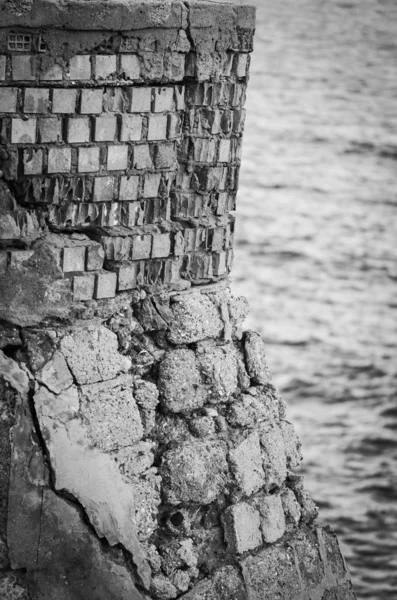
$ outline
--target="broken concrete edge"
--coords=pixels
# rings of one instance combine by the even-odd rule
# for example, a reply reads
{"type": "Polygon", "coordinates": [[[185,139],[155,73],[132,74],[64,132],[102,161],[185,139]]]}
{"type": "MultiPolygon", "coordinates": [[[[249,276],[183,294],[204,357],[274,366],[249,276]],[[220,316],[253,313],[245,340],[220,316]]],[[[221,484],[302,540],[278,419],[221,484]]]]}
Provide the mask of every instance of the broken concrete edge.
{"type": "Polygon", "coordinates": [[[118,31],[139,30],[153,28],[167,28],[196,29],[211,28],[219,26],[231,25],[235,28],[253,29],[255,25],[255,7],[231,4],[227,2],[196,1],[192,0],[167,2],[162,1],[118,0],[107,1],[89,0],[82,2],[71,1],[64,3],[48,0],[34,0],[29,11],[21,13],[11,11],[9,2],[3,0],[0,4],[0,22],[2,27],[26,27],[30,28],[45,27],[83,31],[118,31]]]}
{"type": "MultiPolygon", "coordinates": [[[[39,561],[41,538],[42,520],[48,518],[43,508],[46,494],[53,494],[53,502],[66,503],[62,509],[62,514],[65,510],[74,511],[73,518],[84,523],[87,528],[86,535],[97,540],[97,553],[103,551],[108,552],[108,542],[114,551],[120,550],[127,558],[125,577],[134,577],[136,585],[149,590],[151,581],[150,568],[136,535],[134,528],[125,523],[126,531],[120,531],[120,540],[109,538],[106,531],[98,530],[95,513],[87,504],[86,499],[72,493],[72,489],[57,485],[57,474],[56,465],[51,464],[54,458],[47,444],[45,425],[56,427],[56,422],[42,420],[41,407],[35,401],[35,396],[40,389],[57,398],[44,383],[41,388],[34,376],[23,363],[20,364],[0,350],[0,376],[20,395],[20,403],[15,406],[15,423],[10,430],[12,452],[10,478],[7,535],[13,538],[7,546],[10,563],[13,572],[29,567],[40,568],[39,562],[31,564],[32,559],[39,561]],[[21,497],[26,495],[30,499],[27,501],[28,513],[20,507],[21,497]],[[18,533],[20,539],[24,539],[23,548],[19,546],[18,533]]],[[[59,352],[55,351],[50,359],[44,366],[50,365],[59,352]]],[[[87,479],[92,465],[86,456],[85,464],[88,468],[87,479]]],[[[115,463],[109,458],[110,468],[117,469],[115,463]]],[[[67,410],[61,402],[58,409],[67,410]]],[[[90,443],[88,439],[86,444],[90,449],[90,443]]],[[[109,561],[109,568],[115,566],[109,561]]],[[[63,520],[58,516],[59,524],[63,520]]],[[[69,385],[76,389],[69,380],[69,385]]],[[[71,526],[65,522],[65,527],[71,526]]]]}

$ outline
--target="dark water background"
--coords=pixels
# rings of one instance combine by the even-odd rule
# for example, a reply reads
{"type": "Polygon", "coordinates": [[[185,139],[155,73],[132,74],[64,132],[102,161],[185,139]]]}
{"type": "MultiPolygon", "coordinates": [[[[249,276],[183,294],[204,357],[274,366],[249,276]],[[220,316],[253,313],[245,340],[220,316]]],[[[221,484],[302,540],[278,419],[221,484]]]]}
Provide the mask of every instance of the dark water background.
{"type": "Polygon", "coordinates": [[[258,8],[258,23],[247,106],[248,112],[237,216],[237,240],[233,290],[248,297],[252,309],[247,325],[263,333],[273,378],[289,404],[289,414],[303,443],[305,484],[321,508],[321,520],[330,523],[339,535],[359,599],[397,600],[397,180],[397,0],[254,0],[258,8]]]}

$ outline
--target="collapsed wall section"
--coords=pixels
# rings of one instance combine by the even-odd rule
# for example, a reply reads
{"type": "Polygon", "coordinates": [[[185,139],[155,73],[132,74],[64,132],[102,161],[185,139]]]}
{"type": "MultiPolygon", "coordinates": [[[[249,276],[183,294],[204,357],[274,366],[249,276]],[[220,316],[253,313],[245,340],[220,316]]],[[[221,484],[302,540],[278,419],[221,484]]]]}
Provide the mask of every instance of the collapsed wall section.
{"type": "Polygon", "coordinates": [[[259,334],[241,329],[248,303],[231,295],[228,280],[233,258],[234,215],[245,113],[244,105],[254,26],[253,8],[209,2],[51,2],[47,0],[22,4],[0,3],[0,423],[0,596],[12,600],[169,600],[180,597],[189,600],[350,600],[355,597],[334,533],[315,524],[317,509],[294,471],[301,459],[299,442],[287,418],[285,404],[272,384],[259,334]]]}

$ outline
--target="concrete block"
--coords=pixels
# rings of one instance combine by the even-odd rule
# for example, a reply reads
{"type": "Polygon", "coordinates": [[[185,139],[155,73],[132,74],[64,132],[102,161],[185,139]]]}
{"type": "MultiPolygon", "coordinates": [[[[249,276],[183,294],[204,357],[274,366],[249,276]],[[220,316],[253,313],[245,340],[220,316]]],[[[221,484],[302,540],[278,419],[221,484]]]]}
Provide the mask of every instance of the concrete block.
{"type": "Polygon", "coordinates": [[[237,54],[235,58],[234,70],[237,78],[242,78],[246,77],[247,73],[248,63],[248,54],[237,54]]]}
{"type": "Polygon", "coordinates": [[[136,88],[130,88],[130,112],[135,113],[146,112],[150,112],[151,108],[151,88],[146,87],[136,88]]]}
{"type": "Polygon", "coordinates": [[[280,546],[277,545],[264,548],[254,555],[249,555],[241,561],[242,570],[243,576],[246,586],[250,591],[250,600],[264,600],[302,598],[310,598],[311,594],[307,589],[307,594],[302,592],[301,582],[303,577],[297,568],[297,560],[295,551],[290,545],[280,546]]]}
{"type": "Polygon", "coordinates": [[[62,119],[58,117],[49,118],[39,119],[39,143],[54,143],[62,141],[62,119]]]}
{"type": "Polygon", "coordinates": [[[286,517],[296,525],[299,523],[301,516],[301,509],[299,504],[293,491],[287,488],[281,493],[281,498],[284,514],[286,517]]]}
{"type": "Polygon", "coordinates": [[[126,80],[135,80],[140,78],[140,63],[138,55],[134,54],[121,54],[121,73],[126,80]]]}
{"type": "Polygon", "coordinates": [[[114,177],[96,177],[94,181],[93,202],[109,202],[113,201],[114,193],[114,177]]]}
{"type": "Polygon", "coordinates": [[[137,287],[137,279],[139,267],[139,263],[125,263],[115,267],[115,271],[117,274],[117,291],[123,291],[133,289],[137,287]]]}
{"type": "Polygon", "coordinates": [[[115,145],[113,146],[108,146],[107,163],[107,170],[123,170],[127,169],[128,165],[128,145],[115,145]]]}
{"type": "Polygon", "coordinates": [[[128,105],[128,100],[127,95],[123,88],[115,87],[106,87],[105,92],[103,98],[103,108],[104,112],[117,112],[122,113],[126,112],[128,105]]]}
{"type": "Polygon", "coordinates": [[[118,349],[118,342],[116,334],[105,327],[89,326],[79,328],[63,338],[61,342],[61,351],[64,355],[69,366],[78,384],[84,384],[113,379],[121,372],[124,372],[131,368],[131,360],[126,357],[119,354],[118,349]]]}
{"type": "Polygon", "coordinates": [[[90,55],[76,55],[70,59],[69,64],[68,73],[70,80],[87,80],[91,79],[91,59],[90,55]]]}
{"type": "Polygon", "coordinates": [[[196,294],[192,294],[181,298],[172,305],[173,318],[169,326],[169,330],[167,336],[170,342],[174,344],[188,344],[207,339],[216,339],[224,329],[224,324],[222,320],[218,309],[206,295],[196,294]]]}
{"type": "Polygon", "coordinates": [[[88,148],[84,147],[80,147],[78,151],[78,172],[95,172],[99,170],[99,155],[100,151],[99,147],[92,147],[88,148]]]}
{"type": "Polygon", "coordinates": [[[179,86],[174,86],[174,91],[175,107],[177,111],[186,109],[185,108],[185,88],[184,84],[179,86]]]}
{"type": "Polygon", "coordinates": [[[92,299],[94,294],[95,278],[95,274],[87,274],[83,275],[74,276],[73,281],[73,301],[87,301],[92,299]]]}
{"type": "Polygon", "coordinates": [[[163,487],[164,501],[171,504],[188,503],[194,503],[205,505],[212,503],[224,491],[227,478],[226,446],[223,442],[210,440],[200,441],[194,441],[181,443],[163,454],[160,474],[163,478],[163,487]]]}
{"type": "Polygon", "coordinates": [[[265,357],[265,347],[260,335],[254,331],[246,330],[244,337],[244,350],[247,372],[254,384],[265,385],[270,382],[271,378],[267,365],[265,357]]]}
{"type": "Polygon", "coordinates": [[[167,135],[168,139],[175,139],[180,137],[182,132],[182,121],[180,115],[176,114],[171,114],[168,116],[168,120],[167,135]]]}
{"type": "Polygon", "coordinates": [[[131,260],[139,260],[151,258],[152,236],[150,235],[141,235],[139,236],[133,236],[132,241],[131,260]]]}
{"type": "Polygon", "coordinates": [[[144,218],[145,212],[144,207],[142,202],[131,201],[133,202],[124,202],[120,204],[120,208],[119,219],[121,225],[131,228],[131,227],[140,226],[144,224],[144,218]]]}
{"type": "Polygon", "coordinates": [[[76,104],[77,90],[73,89],[53,89],[52,112],[55,113],[62,113],[69,114],[75,112],[76,104]]]}
{"type": "Polygon", "coordinates": [[[189,349],[168,350],[160,363],[158,385],[160,393],[161,402],[170,412],[187,414],[192,411],[200,408],[206,403],[206,390],[200,385],[201,379],[199,370],[194,352],[189,349]]]}
{"type": "Polygon", "coordinates": [[[86,250],[86,246],[76,246],[72,247],[65,247],[63,250],[63,255],[62,268],[63,272],[78,272],[85,271],[86,250]]]}
{"type": "Polygon", "coordinates": [[[152,114],[149,116],[148,135],[148,141],[157,140],[163,140],[167,139],[167,115],[161,114],[152,114]]]}
{"type": "Polygon", "coordinates": [[[11,57],[12,63],[12,77],[13,81],[34,81],[36,78],[36,57],[32,55],[21,55],[19,56],[15,55],[11,57]]]}
{"type": "Polygon", "coordinates": [[[226,274],[230,269],[227,261],[228,257],[227,252],[215,252],[212,256],[212,272],[215,277],[220,277],[226,274]]]}
{"type": "Polygon", "coordinates": [[[154,234],[153,237],[151,256],[151,258],[165,258],[169,256],[171,251],[171,243],[170,234],[166,233],[167,234],[154,234]]]}
{"type": "Polygon", "coordinates": [[[98,114],[102,112],[103,106],[103,93],[102,89],[82,89],[81,94],[81,106],[80,110],[81,114],[98,114]]]}
{"type": "Polygon", "coordinates": [[[246,114],[246,110],[244,109],[235,109],[233,112],[233,133],[240,134],[244,131],[245,122],[246,114]]]}
{"type": "Polygon", "coordinates": [[[139,182],[139,176],[121,176],[119,195],[119,200],[124,201],[130,201],[139,199],[138,198],[139,182]]]}
{"type": "Polygon", "coordinates": [[[154,161],[156,169],[169,169],[173,167],[176,163],[176,149],[174,143],[155,144],[154,155],[154,161]]]}
{"type": "Polygon", "coordinates": [[[117,118],[114,116],[102,116],[100,117],[95,117],[95,141],[109,141],[113,142],[115,139],[117,128],[117,118]]]}
{"type": "Polygon", "coordinates": [[[117,277],[116,273],[111,272],[107,271],[103,271],[97,274],[95,289],[94,294],[95,299],[111,298],[116,296],[117,277]]]}
{"type": "Polygon", "coordinates": [[[55,63],[50,67],[43,73],[40,73],[39,76],[40,81],[62,81],[63,77],[63,71],[61,65],[55,63]]]}
{"type": "Polygon", "coordinates": [[[0,81],[5,81],[6,77],[6,56],[4,55],[0,55],[0,81]]]}
{"type": "Polygon", "coordinates": [[[239,504],[228,507],[223,514],[221,518],[223,526],[225,539],[230,552],[241,554],[257,548],[262,544],[262,537],[260,529],[260,517],[259,512],[246,503],[239,503],[239,504]]]}
{"type": "Polygon", "coordinates": [[[122,123],[120,141],[140,141],[142,134],[142,117],[138,115],[122,115],[122,123]]]}
{"type": "Polygon", "coordinates": [[[106,79],[111,78],[112,75],[116,75],[117,67],[117,59],[116,55],[96,55],[95,60],[95,65],[96,79],[106,79]]]}
{"type": "Polygon", "coordinates": [[[67,139],[68,143],[88,143],[90,140],[90,121],[88,117],[81,118],[67,118],[67,139]]]}
{"type": "Polygon", "coordinates": [[[135,145],[133,149],[133,153],[132,168],[137,169],[153,169],[153,164],[152,159],[150,153],[150,146],[147,144],[143,144],[139,145],[135,145]]]}
{"type": "Polygon", "coordinates": [[[29,250],[13,250],[9,252],[9,256],[8,269],[20,269],[23,264],[30,259],[33,255],[35,251],[29,250]]]}
{"type": "Polygon", "coordinates": [[[269,544],[273,543],[284,535],[286,526],[284,513],[280,494],[275,494],[271,495],[263,495],[255,499],[255,504],[259,511],[261,518],[261,528],[264,541],[269,544]]]}
{"type": "Polygon", "coordinates": [[[225,243],[225,228],[223,227],[217,227],[209,231],[212,233],[211,238],[210,247],[212,251],[220,252],[224,249],[225,243]]]}
{"type": "Polygon", "coordinates": [[[112,236],[104,236],[101,240],[105,253],[105,257],[110,260],[121,261],[130,259],[132,241],[132,237],[112,236]]]}
{"type": "Polygon", "coordinates": [[[282,432],[279,426],[274,423],[264,423],[260,425],[260,438],[262,449],[263,468],[265,475],[266,486],[268,490],[274,485],[280,486],[285,480],[287,476],[287,462],[282,432]]]}
{"type": "Polygon", "coordinates": [[[2,87],[0,90],[0,111],[4,113],[12,113],[16,112],[17,104],[17,88],[7,87],[2,87]]]}
{"type": "Polygon", "coordinates": [[[231,157],[231,140],[229,139],[222,139],[219,143],[219,150],[218,161],[227,163],[230,161],[231,157]]]}
{"type": "Polygon", "coordinates": [[[201,138],[197,138],[192,140],[193,148],[193,156],[195,161],[198,162],[212,163],[215,161],[216,151],[216,139],[201,138]]]}
{"type": "Polygon", "coordinates": [[[8,252],[4,251],[0,251],[0,275],[4,275],[6,272],[8,264],[8,252]]]}
{"type": "Polygon", "coordinates": [[[95,244],[87,246],[86,257],[86,270],[89,271],[100,270],[103,268],[103,264],[105,256],[104,250],[100,244],[95,244]]]}
{"type": "Polygon", "coordinates": [[[131,446],[140,441],[143,435],[143,428],[138,408],[132,393],[132,380],[124,375],[113,380],[89,385],[81,387],[81,412],[89,431],[89,436],[98,448],[105,452],[109,452],[127,446],[131,446]]]}
{"type": "Polygon", "coordinates": [[[295,430],[294,426],[289,422],[285,420],[280,420],[280,428],[283,436],[285,451],[287,459],[287,464],[288,468],[293,469],[297,468],[302,460],[301,445],[300,441],[297,436],[295,430]]]}
{"type": "Polygon", "coordinates": [[[148,198],[157,197],[161,179],[161,174],[157,173],[148,173],[144,175],[143,198],[148,198]]]}
{"type": "Polygon", "coordinates": [[[157,87],[153,89],[153,112],[157,113],[162,112],[170,112],[174,110],[174,87],[163,87],[159,88],[157,87]]]}
{"type": "Polygon", "coordinates": [[[163,75],[164,79],[172,82],[177,81],[182,81],[185,76],[185,54],[180,53],[176,52],[167,52],[164,56],[164,71],[163,75]]]}
{"type": "Polygon", "coordinates": [[[48,152],[48,173],[69,173],[71,169],[71,148],[50,148],[48,152]]]}
{"type": "Polygon", "coordinates": [[[41,88],[26,88],[24,92],[24,113],[47,113],[49,108],[49,89],[41,88]]]}
{"type": "Polygon", "coordinates": [[[28,119],[27,121],[23,121],[20,119],[12,119],[11,124],[11,144],[34,144],[36,141],[36,119],[28,119]]]}
{"type": "Polygon", "coordinates": [[[265,475],[263,469],[259,434],[255,432],[251,434],[233,450],[231,450],[229,456],[235,478],[239,488],[248,496],[259,490],[265,484],[265,475]]]}
{"type": "Polygon", "coordinates": [[[24,175],[34,175],[41,174],[43,170],[43,151],[40,149],[36,150],[31,149],[27,150],[24,150],[23,155],[24,175]]]}

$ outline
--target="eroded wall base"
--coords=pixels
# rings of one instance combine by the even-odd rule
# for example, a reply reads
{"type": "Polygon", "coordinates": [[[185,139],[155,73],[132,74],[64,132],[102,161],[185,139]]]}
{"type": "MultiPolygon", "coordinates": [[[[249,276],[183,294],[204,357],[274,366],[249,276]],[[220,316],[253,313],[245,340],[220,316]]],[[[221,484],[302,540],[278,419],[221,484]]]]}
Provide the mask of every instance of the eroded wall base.
{"type": "Polygon", "coordinates": [[[271,382],[259,334],[241,328],[248,307],[244,298],[233,298],[225,282],[184,292],[143,299],[127,297],[114,314],[104,319],[90,314],[68,326],[2,329],[1,377],[2,387],[2,501],[1,506],[2,570],[0,589],[2,597],[36,600],[116,599],[259,600],[279,598],[322,600],[355,598],[334,533],[315,524],[317,509],[293,470],[301,461],[300,444],[287,417],[285,404],[271,382]]]}

